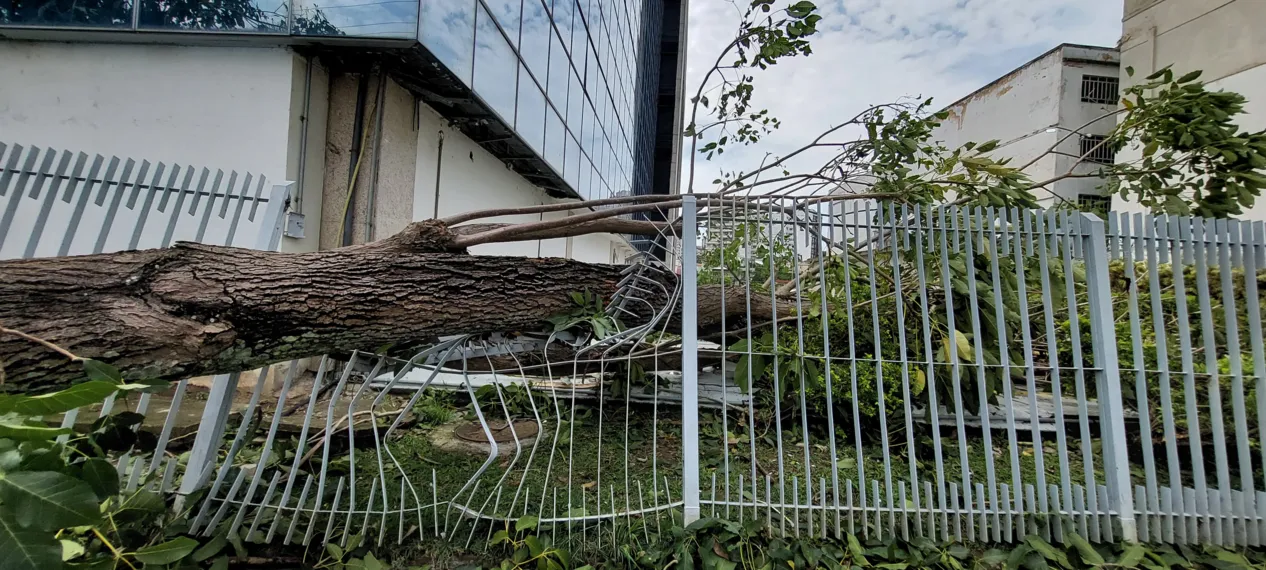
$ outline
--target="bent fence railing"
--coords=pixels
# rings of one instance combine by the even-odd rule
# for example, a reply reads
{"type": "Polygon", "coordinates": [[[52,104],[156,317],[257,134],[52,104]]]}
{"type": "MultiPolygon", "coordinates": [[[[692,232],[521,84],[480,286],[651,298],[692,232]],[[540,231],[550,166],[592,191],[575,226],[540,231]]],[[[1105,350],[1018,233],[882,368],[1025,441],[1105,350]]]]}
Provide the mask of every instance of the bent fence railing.
{"type": "MultiPolygon", "coordinates": [[[[710,207],[687,197],[681,236],[661,258],[682,260],[676,268],[650,257],[627,268],[615,298],[596,300],[577,283],[577,312],[554,331],[440,339],[438,343],[342,354],[178,385],[125,407],[151,413],[152,445],[119,462],[129,486],[150,484],[184,497],[197,534],[237,533],[248,540],[293,543],[441,539],[460,545],[482,545],[498,529],[526,517],[578,554],[634,548],[672,526],[710,516],[764,525],[773,532],[1011,542],[1031,533],[1059,542],[1072,531],[1090,540],[1259,545],[1266,541],[1266,456],[1259,431],[1266,409],[1259,275],[1266,264],[1266,235],[1260,222],[1111,214],[1106,221],[1078,212],[946,208],[803,197],[749,196],[710,207]],[[675,290],[664,290],[664,273],[680,271],[675,290]]],[[[257,182],[216,190],[218,174],[119,161],[11,149],[1,155],[0,256],[51,255],[161,245],[184,236],[225,244],[261,229],[275,248],[284,186],[263,197],[257,182]],[[251,219],[254,201],[268,213],[251,219]]]]}

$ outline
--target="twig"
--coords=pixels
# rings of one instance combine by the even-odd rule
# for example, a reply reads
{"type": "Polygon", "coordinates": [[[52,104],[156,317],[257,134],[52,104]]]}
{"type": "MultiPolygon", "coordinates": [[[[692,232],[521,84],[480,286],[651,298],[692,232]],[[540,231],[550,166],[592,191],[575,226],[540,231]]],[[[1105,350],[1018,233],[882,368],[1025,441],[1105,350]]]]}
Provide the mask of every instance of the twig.
{"type": "Polygon", "coordinates": [[[20,331],[4,327],[0,324],[0,334],[7,334],[19,337],[38,344],[63,355],[73,362],[79,362],[85,359],[76,355],[68,350],[57,345],[51,342],[20,331]]]}
{"type": "Polygon", "coordinates": [[[97,528],[93,527],[91,530],[96,536],[112,553],[116,561],[121,561],[133,570],[137,568],[119,552],[116,548],[97,528]]]}

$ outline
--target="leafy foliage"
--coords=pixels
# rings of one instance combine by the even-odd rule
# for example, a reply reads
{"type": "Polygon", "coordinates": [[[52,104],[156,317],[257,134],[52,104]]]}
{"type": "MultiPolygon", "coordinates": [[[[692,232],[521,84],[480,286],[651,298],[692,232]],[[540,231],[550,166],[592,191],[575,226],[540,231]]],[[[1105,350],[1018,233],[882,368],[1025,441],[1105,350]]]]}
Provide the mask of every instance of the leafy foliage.
{"type": "Polygon", "coordinates": [[[1121,197],[1132,195],[1155,212],[1220,218],[1243,213],[1243,208],[1252,206],[1266,183],[1266,130],[1255,132],[1240,131],[1233,119],[1244,112],[1245,97],[1237,93],[1224,91],[1210,92],[1198,80],[1202,73],[1197,70],[1176,78],[1171,68],[1166,67],[1126,90],[1122,102],[1127,112],[1108,144],[1120,146],[1135,144],[1141,146],[1142,159],[1136,164],[1116,165],[1108,171],[1121,197]]]}
{"type": "Polygon", "coordinates": [[[1082,570],[1114,568],[1156,570],[1182,569],[1195,570],[1245,570],[1266,568],[1266,554],[1259,552],[1238,552],[1208,545],[1197,548],[1127,544],[1091,544],[1066,526],[1063,535],[1067,543],[1056,547],[1036,535],[1025,536],[1016,544],[987,548],[959,543],[936,543],[926,538],[869,540],[850,534],[824,538],[775,536],[763,527],[761,521],[736,522],[706,517],[684,528],[674,528],[663,540],[644,550],[623,549],[627,566],[649,570],[675,567],[687,570],[778,570],[873,568],[884,570],[981,570],[994,569],[1017,570],[1082,570]]]}
{"type": "MultiPolygon", "coordinates": [[[[508,555],[498,566],[499,570],[519,570],[524,569],[547,570],[570,570],[572,566],[571,557],[566,550],[553,546],[548,538],[539,536],[533,533],[540,521],[536,516],[525,516],[515,521],[512,527],[507,521],[504,527],[493,534],[489,544],[508,555]]],[[[585,565],[575,570],[589,570],[590,566],[585,565]]]]}
{"type": "Polygon", "coordinates": [[[601,296],[586,288],[583,292],[571,292],[571,300],[575,303],[569,311],[545,319],[553,326],[553,332],[559,332],[570,330],[585,325],[599,339],[607,338],[619,332],[623,327],[619,320],[606,314],[605,308],[601,296]]]}
{"type": "Polygon", "coordinates": [[[82,361],[89,381],[43,396],[0,395],[0,427],[0,546],[0,565],[7,570],[46,570],[66,567],[163,566],[186,560],[200,544],[197,540],[180,535],[187,526],[180,514],[170,511],[165,499],[142,486],[129,490],[121,488],[117,471],[108,459],[116,453],[132,450],[138,439],[136,429],[142,418],[137,414],[126,412],[105,416],[95,422],[87,434],[74,434],[68,429],[49,429],[31,416],[53,416],[98,401],[114,393],[152,390],[156,386],[145,383],[124,384],[118,371],[106,364],[89,360],[82,361]]]}

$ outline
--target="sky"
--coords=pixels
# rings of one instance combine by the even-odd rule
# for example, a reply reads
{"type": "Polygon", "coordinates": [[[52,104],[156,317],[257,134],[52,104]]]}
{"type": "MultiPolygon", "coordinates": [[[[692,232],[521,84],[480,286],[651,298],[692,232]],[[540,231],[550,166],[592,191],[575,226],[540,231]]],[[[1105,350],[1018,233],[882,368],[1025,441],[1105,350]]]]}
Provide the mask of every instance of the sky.
{"type": "MultiPolygon", "coordinates": [[[[708,164],[699,159],[696,165],[696,192],[706,192],[721,168],[728,171],[749,169],[768,152],[777,156],[803,144],[831,126],[842,123],[867,106],[915,96],[934,98],[934,107],[940,108],[1000,77],[1060,43],[1115,46],[1121,32],[1122,0],[816,0],[822,19],[818,24],[819,33],[811,38],[812,55],[786,60],[756,76],[752,108],[767,110],[782,121],[782,127],[760,143],[742,151],[729,152],[708,164]]],[[[741,8],[750,0],[690,0],[687,64],[687,115],[691,98],[719,52],[735,35],[741,8]]],[[[683,192],[687,167],[683,163],[683,192]]]]}

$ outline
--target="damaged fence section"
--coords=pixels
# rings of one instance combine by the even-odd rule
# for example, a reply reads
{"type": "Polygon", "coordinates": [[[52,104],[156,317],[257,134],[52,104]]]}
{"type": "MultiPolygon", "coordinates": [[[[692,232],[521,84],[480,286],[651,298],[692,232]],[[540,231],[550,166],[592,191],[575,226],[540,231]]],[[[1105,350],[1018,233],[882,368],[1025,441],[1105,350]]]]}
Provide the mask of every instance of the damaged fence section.
{"type": "MultiPolygon", "coordinates": [[[[778,534],[892,536],[977,541],[1015,541],[1029,533],[1060,542],[1070,530],[1091,540],[1260,545],[1266,542],[1266,455],[1259,431],[1266,413],[1260,286],[1266,245],[1262,222],[1109,213],[1106,220],[1075,211],[934,207],[821,197],[749,196],[721,202],[686,197],[680,234],[653,241],[660,250],[627,267],[615,298],[597,299],[578,284],[574,311],[535,331],[515,331],[294,361],[251,372],[182,381],[164,392],[111,402],[54,421],[86,427],[97,416],[142,413],[138,450],[118,463],[127,488],[145,486],[178,496],[199,534],[235,533],[260,542],[444,540],[462,546],[483,545],[496,530],[527,517],[579,555],[648,543],[665,529],[705,516],[759,522],[778,534]],[[681,276],[673,292],[642,272],[661,265],[681,276]]],[[[11,147],[0,150],[0,251],[6,256],[56,255],[168,244],[172,226],[202,241],[275,249],[286,188],[234,182],[218,191],[219,174],[11,147]],[[85,242],[69,218],[110,217],[85,242]]]]}

